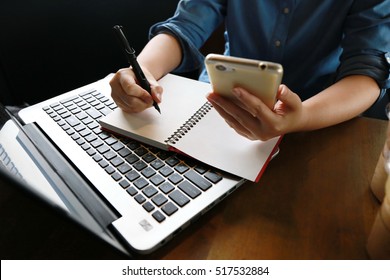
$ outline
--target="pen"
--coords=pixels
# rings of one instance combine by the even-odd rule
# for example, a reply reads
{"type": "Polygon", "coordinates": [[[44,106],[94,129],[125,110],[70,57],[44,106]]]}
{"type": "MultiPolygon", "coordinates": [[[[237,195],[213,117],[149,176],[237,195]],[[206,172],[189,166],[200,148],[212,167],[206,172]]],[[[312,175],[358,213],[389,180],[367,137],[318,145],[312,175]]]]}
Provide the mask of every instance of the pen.
{"type": "MultiPolygon", "coordinates": [[[[124,51],[128,61],[132,67],[133,70],[140,86],[147,91],[151,96],[151,89],[150,84],[146,78],[139,64],[138,64],[134,49],[130,46],[128,41],[122,29],[123,27],[119,25],[116,25],[113,27],[124,49],[124,51]]],[[[153,101],[153,105],[156,110],[161,114],[161,111],[156,101],[154,99],[153,101]]]]}

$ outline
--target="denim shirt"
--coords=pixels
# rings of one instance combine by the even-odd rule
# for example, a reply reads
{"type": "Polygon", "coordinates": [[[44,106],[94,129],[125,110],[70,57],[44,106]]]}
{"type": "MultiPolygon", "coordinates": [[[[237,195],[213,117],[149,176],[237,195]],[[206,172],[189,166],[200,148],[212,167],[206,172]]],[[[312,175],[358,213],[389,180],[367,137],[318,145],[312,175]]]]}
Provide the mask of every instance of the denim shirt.
{"type": "Polygon", "coordinates": [[[338,80],[349,75],[366,75],[375,79],[381,88],[389,88],[390,16],[390,0],[247,0],[181,0],[174,15],[165,21],[153,25],[150,30],[150,38],[161,32],[169,33],[178,38],[183,52],[183,60],[175,72],[182,72],[202,69],[199,80],[208,81],[207,73],[204,69],[204,58],[199,50],[216,28],[222,24],[225,24],[225,49],[224,54],[234,56],[277,62],[283,65],[284,71],[283,82],[299,95],[303,100],[309,98],[338,80]]]}

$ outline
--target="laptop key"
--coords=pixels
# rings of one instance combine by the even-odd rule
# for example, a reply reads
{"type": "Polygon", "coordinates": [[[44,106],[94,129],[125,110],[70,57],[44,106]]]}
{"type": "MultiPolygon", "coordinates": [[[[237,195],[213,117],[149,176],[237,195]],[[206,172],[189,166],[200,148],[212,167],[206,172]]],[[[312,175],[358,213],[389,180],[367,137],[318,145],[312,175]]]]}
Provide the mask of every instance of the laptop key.
{"type": "Polygon", "coordinates": [[[148,151],[147,149],[141,146],[142,147],[140,147],[135,150],[134,149],[134,154],[135,152],[138,156],[142,156],[145,155],[148,151]]]}
{"type": "Polygon", "coordinates": [[[107,151],[107,152],[102,155],[107,159],[105,160],[109,160],[109,161],[116,157],[116,153],[110,150],[107,151]]]}
{"type": "Polygon", "coordinates": [[[164,204],[164,203],[168,201],[168,199],[162,194],[160,193],[156,195],[152,198],[152,201],[155,205],[159,207],[164,204]]]}
{"type": "Polygon", "coordinates": [[[72,127],[74,127],[80,124],[80,122],[76,117],[72,115],[73,116],[70,116],[64,120],[72,127]]]}
{"type": "Polygon", "coordinates": [[[98,146],[97,151],[101,154],[103,154],[107,152],[108,150],[109,152],[109,147],[107,145],[103,145],[99,147],[98,146]]]}
{"type": "Polygon", "coordinates": [[[179,190],[180,189],[191,198],[195,198],[201,194],[201,191],[197,188],[187,181],[184,181],[178,185],[179,190]]]}
{"type": "Polygon", "coordinates": [[[107,144],[111,146],[119,141],[115,138],[111,136],[110,136],[105,139],[104,140],[107,144]]]}
{"type": "Polygon", "coordinates": [[[86,113],[90,116],[92,117],[90,118],[97,119],[99,118],[103,115],[100,112],[93,108],[90,108],[86,110],[86,113]]]}
{"type": "Polygon", "coordinates": [[[147,167],[147,165],[144,161],[140,160],[133,165],[133,166],[136,170],[140,171],[147,167]]]}
{"type": "Polygon", "coordinates": [[[111,159],[110,163],[115,167],[117,167],[120,166],[123,162],[124,164],[124,160],[121,158],[117,156],[113,158],[114,159],[111,159]]]}
{"type": "Polygon", "coordinates": [[[165,177],[166,177],[170,175],[174,172],[169,166],[165,166],[163,167],[159,170],[160,174],[164,176],[165,177]]]}
{"type": "Polygon", "coordinates": [[[140,147],[140,144],[138,142],[132,141],[127,144],[127,145],[130,149],[134,151],[135,150],[139,147],[140,147]]]}
{"type": "Polygon", "coordinates": [[[134,185],[140,190],[144,188],[148,185],[148,182],[145,178],[141,177],[135,181],[134,184],[134,185]]]}
{"type": "Polygon", "coordinates": [[[91,142],[97,140],[97,138],[94,134],[90,134],[86,136],[85,139],[87,142],[91,142]]]}
{"type": "Polygon", "coordinates": [[[152,186],[146,186],[148,187],[144,188],[142,192],[149,198],[153,196],[157,193],[159,192],[152,186]]]}
{"type": "Polygon", "coordinates": [[[198,164],[195,168],[195,169],[198,173],[203,174],[208,170],[206,166],[202,165],[200,165],[198,164]]]}
{"type": "Polygon", "coordinates": [[[148,163],[149,163],[155,160],[156,158],[156,156],[150,153],[147,153],[147,154],[143,156],[143,160],[148,163]]]}
{"type": "Polygon", "coordinates": [[[130,171],[131,170],[131,166],[126,163],[125,163],[121,165],[120,165],[118,169],[122,174],[124,174],[130,171]]]}
{"type": "Polygon", "coordinates": [[[148,201],[142,205],[144,209],[148,212],[150,212],[154,210],[155,208],[155,206],[151,203],[148,201]]]}
{"type": "Polygon", "coordinates": [[[97,154],[96,153],[93,157],[93,159],[97,162],[101,161],[103,159],[101,155],[97,154]]]}
{"type": "Polygon", "coordinates": [[[108,164],[105,160],[101,160],[99,163],[99,164],[102,168],[106,168],[108,165],[108,164]]]}
{"type": "Polygon", "coordinates": [[[134,154],[132,154],[128,155],[125,159],[128,163],[132,164],[138,161],[139,159],[139,157],[138,156],[134,154]]]}
{"type": "Polygon", "coordinates": [[[124,158],[131,154],[131,151],[130,150],[126,148],[123,148],[119,150],[118,153],[120,156],[124,158]]]}
{"type": "Polygon", "coordinates": [[[115,144],[111,145],[111,146],[114,151],[118,151],[122,149],[124,146],[121,142],[116,142],[115,144]]]}
{"type": "Polygon", "coordinates": [[[119,184],[121,187],[125,189],[130,186],[130,183],[125,179],[124,179],[120,181],[119,184]]]}
{"type": "Polygon", "coordinates": [[[111,174],[115,172],[115,169],[111,166],[107,166],[105,169],[106,172],[111,175],[111,174]]]}
{"type": "Polygon", "coordinates": [[[153,168],[149,167],[146,168],[141,172],[143,176],[146,176],[144,177],[149,178],[156,174],[156,172],[153,168]]]}
{"type": "Polygon", "coordinates": [[[186,204],[190,202],[190,199],[186,197],[183,193],[178,190],[175,190],[169,194],[168,197],[174,201],[178,206],[182,207],[186,205],[186,204]]]}
{"type": "Polygon", "coordinates": [[[101,113],[106,116],[107,115],[113,111],[109,108],[107,107],[105,107],[100,109],[99,108],[100,113],[101,113]]]}
{"type": "Polygon", "coordinates": [[[126,191],[132,196],[136,195],[138,193],[137,189],[131,186],[132,187],[127,188],[126,191]]]}
{"type": "Polygon", "coordinates": [[[177,157],[173,156],[165,160],[166,163],[172,167],[179,163],[180,161],[177,157]]]}
{"type": "Polygon", "coordinates": [[[139,204],[141,204],[146,201],[146,199],[143,195],[139,193],[139,195],[138,193],[135,197],[134,195],[134,198],[139,204]]]}
{"type": "Polygon", "coordinates": [[[81,111],[80,113],[76,114],[76,117],[80,120],[81,120],[88,117],[88,116],[85,112],[81,111]]]}
{"type": "Polygon", "coordinates": [[[132,170],[128,172],[125,176],[128,180],[133,181],[140,177],[139,173],[137,171],[133,170],[132,170]]]}
{"type": "Polygon", "coordinates": [[[165,165],[164,162],[163,162],[159,159],[155,159],[157,160],[154,160],[151,164],[152,167],[157,170],[164,166],[165,165]]]}
{"type": "Polygon", "coordinates": [[[178,210],[178,208],[171,202],[169,202],[167,203],[161,207],[162,211],[167,215],[170,216],[178,210]]]}
{"type": "Polygon", "coordinates": [[[114,172],[111,176],[115,181],[120,181],[118,180],[122,179],[122,177],[118,172],[114,172]]]}
{"type": "Polygon", "coordinates": [[[100,139],[96,139],[92,141],[91,144],[92,147],[97,148],[103,145],[105,143],[100,139]]]}
{"type": "Polygon", "coordinates": [[[208,172],[204,175],[206,179],[210,180],[211,182],[215,184],[222,180],[222,176],[219,174],[215,172],[211,171],[208,172]]]}
{"type": "Polygon", "coordinates": [[[156,186],[157,186],[164,182],[165,181],[164,177],[163,177],[159,174],[157,174],[151,178],[150,181],[156,186]]]}
{"type": "Polygon", "coordinates": [[[159,211],[157,211],[159,210],[155,211],[152,215],[156,220],[157,221],[161,223],[161,222],[165,220],[165,216],[159,211]]]}
{"type": "Polygon", "coordinates": [[[211,187],[212,185],[212,184],[197,173],[195,171],[191,170],[188,171],[188,172],[184,174],[185,179],[186,178],[199,188],[204,191],[205,191],[211,187]]]}
{"type": "Polygon", "coordinates": [[[86,151],[88,155],[92,157],[93,156],[97,153],[96,152],[93,148],[88,148],[86,151]]]}
{"type": "Polygon", "coordinates": [[[180,163],[174,167],[175,170],[181,174],[182,174],[189,170],[189,168],[186,164],[182,163],[180,163]]]}
{"type": "Polygon", "coordinates": [[[176,188],[171,184],[172,183],[166,182],[162,184],[159,188],[163,193],[167,194],[176,188]]]}
{"type": "Polygon", "coordinates": [[[174,184],[176,185],[177,184],[183,180],[183,176],[182,178],[179,174],[174,173],[172,174],[168,177],[169,181],[170,181],[174,184]]]}

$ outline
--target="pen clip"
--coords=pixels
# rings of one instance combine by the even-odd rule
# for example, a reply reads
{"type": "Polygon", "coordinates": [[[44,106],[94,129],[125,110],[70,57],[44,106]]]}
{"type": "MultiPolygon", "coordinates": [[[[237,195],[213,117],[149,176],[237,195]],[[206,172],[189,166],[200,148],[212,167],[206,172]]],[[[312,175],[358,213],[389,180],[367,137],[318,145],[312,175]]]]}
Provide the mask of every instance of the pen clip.
{"type": "Polygon", "coordinates": [[[125,51],[128,55],[135,56],[135,51],[130,45],[123,31],[123,26],[117,25],[116,25],[112,28],[116,31],[115,32],[125,51]]]}

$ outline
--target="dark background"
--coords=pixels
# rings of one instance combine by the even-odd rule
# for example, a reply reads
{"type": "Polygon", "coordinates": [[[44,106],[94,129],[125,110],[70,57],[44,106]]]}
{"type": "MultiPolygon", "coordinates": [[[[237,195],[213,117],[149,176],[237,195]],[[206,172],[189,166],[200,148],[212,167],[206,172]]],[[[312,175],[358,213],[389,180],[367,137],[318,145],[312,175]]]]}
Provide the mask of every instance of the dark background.
{"type": "Polygon", "coordinates": [[[3,104],[12,105],[27,103],[32,104],[65,92],[99,79],[123,67],[127,67],[126,60],[120,48],[112,28],[116,24],[123,25],[134,49],[139,53],[147,41],[149,28],[152,24],[170,17],[174,13],[178,0],[25,0],[8,1],[0,1],[0,100],[3,104]]]}
{"type": "MultiPolygon", "coordinates": [[[[128,38],[138,54],[148,40],[148,32],[151,25],[157,22],[164,20],[173,15],[179,0],[23,0],[9,1],[5,0],[0,2],[0,103],[7,105],[14,105],[33,104],[100,79],[128,65],[112,29],[115,24],[124,25],[128,38]]],[[[222,25],[212,38],[205,45],[202,50],[204,54],[211,52],[221,52],[223,48],[222,25]]],[[[389,101],[388,95],[384,95],[364,116],[387,119],[383,109],[389,101]]],[[[186,77],[196,78],[198,73],[183,73],[186,77]]]]}

